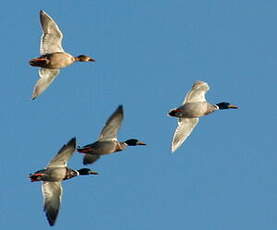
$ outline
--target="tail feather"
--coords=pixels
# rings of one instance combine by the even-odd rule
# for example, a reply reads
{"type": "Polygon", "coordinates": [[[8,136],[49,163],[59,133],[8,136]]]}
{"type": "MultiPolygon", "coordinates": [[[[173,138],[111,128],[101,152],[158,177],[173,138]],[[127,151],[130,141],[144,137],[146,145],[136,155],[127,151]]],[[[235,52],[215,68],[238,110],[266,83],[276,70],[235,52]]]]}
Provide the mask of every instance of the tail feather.
{"type": "Polygon", "coordinates": [[[88,153],[92,151],[92,148],[90,147],[79,147],[78,145],[77,150],[79,153],[88,153]]]}
{"type": "Polygon", "coordinates": [[[35,59],[31,59],[29,62],[30,65],[33,66],[42,67],[46,65],[48,63],[46,58],[33,58],[35,59]]]}
{"type": "Polygon", "coordinates": [[[168,114],[169,116],[178,117],[178,115],[181,111],[178,109],[174,109],[170,111],[169,112],[168,114]]]}

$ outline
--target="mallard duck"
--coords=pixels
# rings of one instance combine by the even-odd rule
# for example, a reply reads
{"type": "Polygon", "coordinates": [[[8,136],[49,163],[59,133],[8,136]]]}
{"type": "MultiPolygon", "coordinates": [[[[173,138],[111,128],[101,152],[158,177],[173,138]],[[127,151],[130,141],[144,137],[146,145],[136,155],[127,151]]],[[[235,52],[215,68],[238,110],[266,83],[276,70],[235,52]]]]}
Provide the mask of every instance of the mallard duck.
{"type": "Polygon", "coordinates": [[[76,148],[76,138],[72,138],[68,143],[61,148],[57,154],[49,163],[46,168],[35,172],[29,175],[32,182],[38,181],[42,181],[42,191],[44,202],[44,210],[50,226],[54,226],[58,214],[62,196],[62,191],[61,181],[69,179],[81,175],[90,175],[92,174],[97,175],[98,173],[87,168],[83,168],[78,170],[74,170],[67,167],[67,163],[69,159],[70,159],[76,148]]]}
{"type": "Polygon", "coordinates": [[[238,109],[238,107],[227,102],[222,102],[214,105],[207,102],[205,98],[205,94],[209,89],[208,83],[201,81],[197,81],[193,84],[192,88],[186,95],[182,105],[179,107],[172,110],[168,113],[169,116],[178,117],[178,125],[173,137],[172,146],[171,148],[172,152],[176,151],[182,144],[191,133],[193,129],[194,129],[198,122],[200,117],[207,115],[213,112],[218,110],[233,109],[238,109]]]}
{"type": "Polygon", "coordinates": [[[41,37],[40,52],[41,56],[30,60],[29,63],[31,66],[40,67],[39,74],[40,78],[37,82],[33,90],[32,99],[34,99],[44,92],[53,81],[59,73],[61,68],[67,67],[77,61],[82,62],[94,62],[95,60],[88,56],[84,55],[80,55],[75,57],[68,53],[64,52],[62,45],[62,41],[63,35],[58,26],[52,18],[45,12],[41,10],[40,13],[40,20],[43,33],[41,37]]]}
{"type": "Polygon", "coordinates": [[[147,145],[146,144],[136,139],[129,139],[123,142],[118,141],[117,138],[117,133],[121,125],[123,118],[123,107],[124,106],[120,105],[111,116],[110,116],[101,132],[99,137],[97,141],[91,144],[86,145],[82,147],[77,147],[77,151],[81,153],[84,153],[85,155],[83,159],[83,164],[90,164],[96,161],[102,155],[108,154],[124,150],[127,146],[147,145]]]}

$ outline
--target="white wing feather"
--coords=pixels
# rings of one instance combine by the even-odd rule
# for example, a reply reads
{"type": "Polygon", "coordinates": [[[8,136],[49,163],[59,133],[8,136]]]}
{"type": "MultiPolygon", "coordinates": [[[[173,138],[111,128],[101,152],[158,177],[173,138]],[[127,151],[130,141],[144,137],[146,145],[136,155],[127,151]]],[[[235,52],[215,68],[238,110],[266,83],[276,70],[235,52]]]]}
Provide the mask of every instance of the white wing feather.
{"type": "Polygon", "coordinates": [[[39,73],[40,79],[39,79],[34,87],[33,93],[32,95],[32,99],[34,99],[40,95],[41,93],[45,91],[54,80],[59,73],[60,70],[58,69],[53,69],[41,68],[39,71],[39,73]]]}
{"type": "Polygon", "coordinates": [[[42,26],[43,33],[41,37],[40,51],[41,55],[58,52],[64,52],[62,45],[62,41],[63,35],[58,26],[55,22],[46,12],[42,11],[40,13],[41,28],[42,26]]]}
{"type": "Polygon", "coordinates": [[[196,81],[193,85],[191,90],[187,93],[183,102],[183,104],[187,103],[198,102],[205,102],[206,100],[205,95],[206,93],[209,89],[209,87],[207,83],[202,81],[196,81]]]}
{"type": "Polygon", "coordinates": [[[199,118],[180,118],[178,122],[178,125],[174,134],[172,142],[172,146],[171,148],[172,152],[175,152],[182,144],[191,133],[199,121],[199,118]]]}

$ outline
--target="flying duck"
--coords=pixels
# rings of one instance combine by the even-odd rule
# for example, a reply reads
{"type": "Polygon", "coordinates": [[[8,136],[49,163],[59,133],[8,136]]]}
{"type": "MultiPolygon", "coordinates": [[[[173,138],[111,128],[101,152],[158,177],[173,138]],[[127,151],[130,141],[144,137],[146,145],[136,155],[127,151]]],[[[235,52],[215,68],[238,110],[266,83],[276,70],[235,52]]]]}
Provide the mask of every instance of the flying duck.
{"type": "Polygon", "coordinates": [[[45,12],[41,10],[40,13],[40,20],[43,33],[42,33],[40,45],[40,52],[41,56],[30,60],[29,63],[31,66],[40,67],[39,72],[39,79],[34,87],[32,99],[34,99],[44,92],[53,81],[59,73],[61,68],[67,67],[77,61],[82,62],[94,62],[95,60],[88,56],[84,55],[80,55],[75,57],[68,53],[64,52],[62,45],[62,41],[63,35],[58,26],[52,18],[45,12]]]}
{"type": "Polygon", "coordinates": [[[172,142],[171,151],[173,152],[177,150],[191,133],[199,121],[199,117],[207,115],[213,112],[218,110],[233,109],[238,109],[238,107],[227,102],[223,102],[216,104],[211,104],[206,101],[205,94],[209,90],[209,86],[206,82],[202,81],[197,81],[193,84],[192,88],[186,95],[182,105],[177,108],[171,110],[167,115],[179,118],[178,119],[178,125],[174,134],[172,142]]]}
{"type": "Polygon", "coordinates": [[[77,151],[85,154],[83,160],[83,164],[90,164],[96,161],[102,155],[108,154],[124,150],[128,146],[146,145],[146,144],[136,139],[129,139],[123,142],[117,141],[117,134],[122,122],[123,118],[123,107],[124,106],[120,105],[111,116],[110,116],[101,132],[99,137],[97,141],[91,144],[86,145],[82,147],[77,147],[77,151]]]}
{"type": "Polygon", "coordinates": [[[68,167],[67,168],[67,163],[69,159],[70,159],[76,148],[76,138],[72,138],[68,143],[61,148],[57,154],[49,163],[46,168],[35,172],[29,175],[31,182],[42,181],[42,193],[44,201],[44,210],[50,226],[54,225],[58,215],[63,191],[61,184],[62,181],[81,175],[88,175],[92,174],[97,175],[98,173],[87,168],[83,168],[78,170],[74,170],[68,167]]]}

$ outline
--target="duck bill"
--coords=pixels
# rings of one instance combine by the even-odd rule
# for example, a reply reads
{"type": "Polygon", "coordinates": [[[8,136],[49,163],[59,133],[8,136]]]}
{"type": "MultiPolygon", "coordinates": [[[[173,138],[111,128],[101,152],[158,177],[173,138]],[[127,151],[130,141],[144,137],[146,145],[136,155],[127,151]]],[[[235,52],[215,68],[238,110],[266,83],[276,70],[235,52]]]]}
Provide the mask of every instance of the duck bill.
{"type": "Polygon", "coordinates": [[[100,174],[99,173],[95,171],[90,171],[89,174],[96,175],[100,174]]]}
{"type": "Polygon", "coordinates": [[[138,143],[137,141],[137,145],[147,145],[143,142],[139,141],[138,143]]]}
{"type": "Polygon", "coordinates": [[[239,109],[239,107],[235,105],[231,105],[233,104],[229,105],[228,104],[228,108],[233,109],[239,109]]]}

